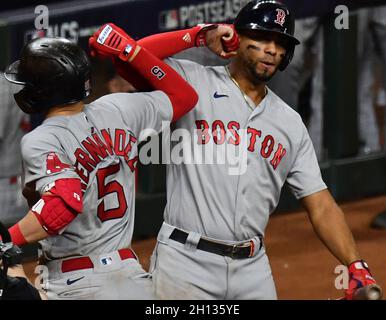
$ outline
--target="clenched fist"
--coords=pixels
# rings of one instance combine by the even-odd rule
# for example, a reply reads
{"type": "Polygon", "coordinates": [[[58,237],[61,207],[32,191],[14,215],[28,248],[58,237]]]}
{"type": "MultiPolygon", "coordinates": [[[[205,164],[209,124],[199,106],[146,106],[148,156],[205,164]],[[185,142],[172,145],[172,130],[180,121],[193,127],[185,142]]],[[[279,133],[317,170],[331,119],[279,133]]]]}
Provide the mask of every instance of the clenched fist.
{"type": "Polygon", "coordinates": [[[209,49],[217,55],[225,59],[230,58],[236,55],[239,47],[239,38],[233,26],[228,24],[220,24],[217,28],[210,30],[206,31],[206,44],[209,49]]]}

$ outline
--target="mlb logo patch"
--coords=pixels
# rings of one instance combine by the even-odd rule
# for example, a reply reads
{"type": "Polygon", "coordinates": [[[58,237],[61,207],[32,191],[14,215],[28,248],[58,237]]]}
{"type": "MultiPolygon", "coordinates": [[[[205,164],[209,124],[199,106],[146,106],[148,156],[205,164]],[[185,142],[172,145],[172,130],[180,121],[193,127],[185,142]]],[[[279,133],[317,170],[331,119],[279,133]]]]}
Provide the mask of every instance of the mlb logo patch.
{"type": "Polygon", "coordinates": [[[128,44],[124,50],[124,54],[127,56],[132,50],[132,46],[128,44]]]}
{"type": "Polygon", "coordinates": [[[110,265],[111,265],[113,260],[112,259],[111,257],[104,257],[100,259],[101,264],[105,266],[110,265]]]}

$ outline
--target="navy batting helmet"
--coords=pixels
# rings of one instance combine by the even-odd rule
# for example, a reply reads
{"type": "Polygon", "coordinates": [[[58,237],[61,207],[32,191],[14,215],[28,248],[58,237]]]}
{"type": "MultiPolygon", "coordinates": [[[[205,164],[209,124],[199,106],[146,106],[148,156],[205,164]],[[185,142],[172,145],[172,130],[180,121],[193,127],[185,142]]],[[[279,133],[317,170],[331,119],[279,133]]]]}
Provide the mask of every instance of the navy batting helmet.
{"type": "Polygon", "coordinates": [[[294,37],[295,22],[294,17],[286,6],[280,2],[264,0],[263,1],[253,0],[246,4],[240,11],[234,21],[235,29],[240,33],[249,30],[259,30],[276,33],[287,40],[286,54],[283,60],[279,66],[279,70],[284,70],[293,58],[295,46],[301,43],[294,37]]]}
{"type": "Polygon", "coordinates": [[[26,44],[22,49],[20,59],[10,65],[6,70],[4,74],[6,79],[14,84],[24,85],[23,89],[14,95],[16,102],[23,111],[27,113],[34,113],[43,111],[53,106],[74,103],[82,100],[90,94],[90,62],[84,50],[77,45],[66,39],[62,38],[52,38],[44,37],[35,39],[26,44]]]}

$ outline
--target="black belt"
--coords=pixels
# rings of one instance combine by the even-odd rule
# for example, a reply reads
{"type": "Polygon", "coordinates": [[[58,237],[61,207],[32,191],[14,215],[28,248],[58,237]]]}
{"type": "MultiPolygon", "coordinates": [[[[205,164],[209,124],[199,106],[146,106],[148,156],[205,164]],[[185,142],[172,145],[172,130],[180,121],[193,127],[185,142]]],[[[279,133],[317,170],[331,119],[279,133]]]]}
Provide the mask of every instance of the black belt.
{"type": "MultiPolygon", "coordinates": [[[[197,248],[198,249],[220,255],[230,257],[234,259],[241,259],[248,258],[252,256],[254,252],[254,244],[252,240],[249,241],[242,244],[234,245],[229,245],[201,238],[198,243],[197,248]]],[[[185,232],[176,228],[171,232],[170,239],[177,241],[183,244],[185,244],[189,234],[185,232]]],[[[260,244],[258,250],[260,250],[263,244],[262,238],[260,238],[260,244]]]]}

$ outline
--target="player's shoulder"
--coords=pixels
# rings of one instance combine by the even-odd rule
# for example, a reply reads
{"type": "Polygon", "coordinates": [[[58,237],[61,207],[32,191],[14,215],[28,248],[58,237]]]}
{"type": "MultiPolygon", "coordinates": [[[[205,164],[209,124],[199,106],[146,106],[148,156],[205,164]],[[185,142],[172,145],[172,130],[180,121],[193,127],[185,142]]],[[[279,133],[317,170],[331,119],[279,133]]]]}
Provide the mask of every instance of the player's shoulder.
{"type": "Polygon", "coordinates": [[[97,115],[97,117],[103,117],[103,114],[110,114],[119,113],[119,108],[122,104],[129,105],[132,98],[132,93],[112,93],[110,94],[104,95],[93,101],[85,106],[84,111],[87,114],[97,115]]]}
{"type": "Polygon", "coordinates": [[[169,58],[165,59],[166,63],[179,73],[183,75],[185,74],[187,76],[192,75],[196,73],[200,73],[204,70],[204,66],[196,62],[187,59],[179,58],[178,59],[174,58],[169,58]]]}
{"type": "Polygon", "coordinates": [[[165,93],[159,90],[147,92],[143,92],[121,93],[123,92],[108,94],[103,96],[86,106],[86,111],[104,110],[108,112],[113,112],[118,111],[111,107],[117,107],[120,109],[121,107],[128,108],[131,106],[134,107],[141,107],[137,105],[141,102],[144,102],[149,99],[155,98],[159,98],[161,96],[165,96],[165,93]]]}
{"type": "Polygon", "coordinates": [[[212,77],[223,79],[229,79],[229,75],[225,66],[223,65],[218,65],[214,66],[204,66],[204,69],[207,74],[212,77]]]}
{"type": "Polygon", "coordinates": [[[86,105],[85,106],[84,110],[92,110],[101,109],[109,107],[109,105],[114,104],[115,99],[119,99],[119,96],[123,93],[110,93],[112,94],[107,94],[100,97],[86,105]]]}
{"type": "Polygon", "coordinates": [[[180,68],[184,70],[185,72],[189,71],[206,72],[219,72],[220,68],[222,70],[225,68],[222,66],[217,66],[203,65],[197,62],[186,59],[178,58],[179,59],[173,58],[168,58],[164,61],[166,62],[172,67],[177,68],[175,67],[180,68]]]}
{"type": "Polygon", "coordinates": [[[199,70],[204,70],[213,71],[219,68],[223,68],[223,66],[204,65],[198,62],[187,59],[181,58],[168,58],[164,61],[168,64],[172,66],[174,65],[178,65],[185,68],[195,68],[199,70]]]}
{"type": "Polygon", "coordinates": [[[45,126],[44,123],[42,124],[23,136],[21,140],[21,150],[23,155],[27,155],[35,150],[42,150],[42,151],[46,148],[51,148],[58,145],[59,141],[52,127],[45,126]]]}
{"type": "Polygon", "coordinates": [[[197,62],[192,61],[185,59],[180,59],[168,58],[167,63],[178,71],[179,69],[183,71],[186,75],[197,75],[189,80],[196,80],[200,82],[204,81],[204,79],[209,79],[208,82],[213,78],[217,80],[222,78],[225,79],[228,77],[225,67],[221,65],[217,66],[203,65],[197,62]]]}
{"type": "Polygon", "coordinates": [[[172,66],[174,65],[196,67],[198,68],[203,67],[202,65],[194,61],[182,58],[177,58],[169,57],[164,60],[167,64],[172,66]]]}
{"type": "Polygon", "coordinates": [[[270,96],[270,103],[273,107],[272,109],[276,111],[279,115],[280,114],[290,121],[294,121],[298,123],[302,123],[302,119],[299,113],[290,106],[275,93],[269,88],[268,87],[268,92],[270,96]]]}
{"type": "Polygon", "coordinates": [[[36,140],[41,141],[45,139],[49,139],[53,137],[54,136],[53,131],[54,133],[53,127],[51,127],[44,125],[44,121],[43,123],[26,134],[22,137],[22,142],[24,143],[36,140]]]}

